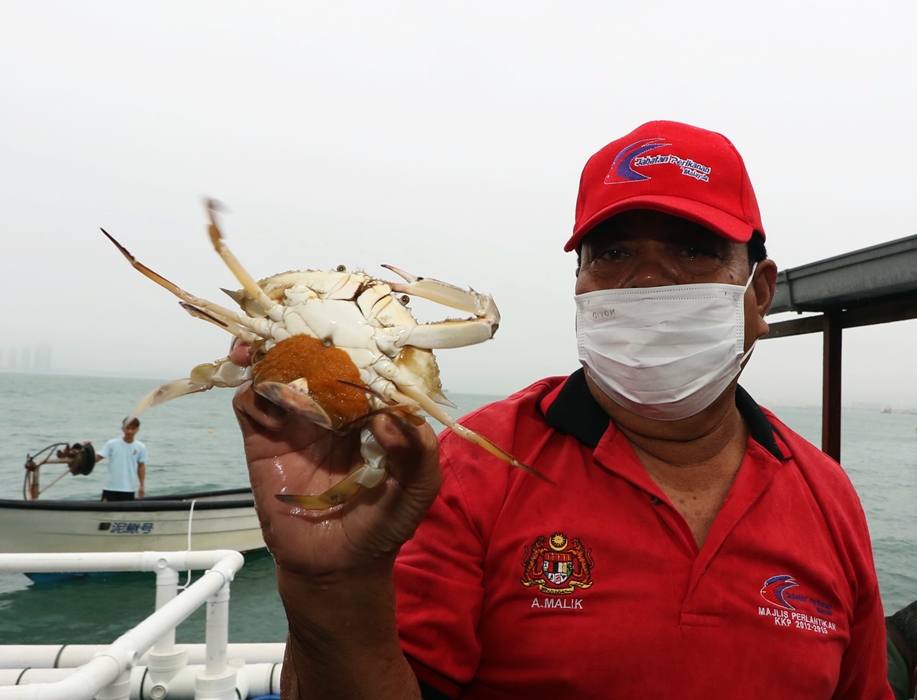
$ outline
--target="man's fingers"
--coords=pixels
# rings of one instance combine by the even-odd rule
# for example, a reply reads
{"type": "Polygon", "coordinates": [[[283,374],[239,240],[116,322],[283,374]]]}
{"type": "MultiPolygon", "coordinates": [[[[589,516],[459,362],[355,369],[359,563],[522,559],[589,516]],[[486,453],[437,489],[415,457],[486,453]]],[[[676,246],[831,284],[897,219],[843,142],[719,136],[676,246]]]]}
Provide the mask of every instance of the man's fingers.
{"type": "Polygon", "coordinates": [[[380,444],[389,455],[388,468],[391,474],[403,485],[430,486],[439,482],[438,443],[436,435],[431,426],[425,422],[418,427],[384,414],[374,418],[370,427],[380,444]]]}
{"type": "Polygon", "coordinates": [[[248,343],[244,343],[238,338],[233,338],[230,349],[229,358],[232,363],[242,367],[246,367],[251,365],[250,353],[251,347],[248,343]]]}

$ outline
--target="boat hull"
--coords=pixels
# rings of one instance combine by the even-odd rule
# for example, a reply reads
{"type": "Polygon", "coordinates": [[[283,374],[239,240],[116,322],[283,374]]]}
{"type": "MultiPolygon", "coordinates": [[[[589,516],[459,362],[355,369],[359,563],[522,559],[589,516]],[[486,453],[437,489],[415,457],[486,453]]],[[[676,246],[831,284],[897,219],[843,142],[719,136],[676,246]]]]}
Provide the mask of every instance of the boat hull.
{"type": "Polygon", "coordinates": [[[117,552],[231,549],[243,552],[261,550],[264,546],[250,488],[176,495],[124,502],[70,501],[28,501],[0,499],[0,552],[11,553],[74,552],[117,552]]]}

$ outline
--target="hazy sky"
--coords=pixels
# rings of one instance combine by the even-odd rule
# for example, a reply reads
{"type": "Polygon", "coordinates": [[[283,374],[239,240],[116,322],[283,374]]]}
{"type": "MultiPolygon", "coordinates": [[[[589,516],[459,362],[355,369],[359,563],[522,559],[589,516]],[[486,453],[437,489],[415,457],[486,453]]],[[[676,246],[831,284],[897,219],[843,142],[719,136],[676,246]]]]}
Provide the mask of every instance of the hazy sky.
{"type": "MultiPolygon", "coordinates": [[[[226,353],[230,336],[183,313],[172,296],[135,272],[98,230],[103,226],[149,266],[191,292],[224,303],[219,287],[239,287],[207,242],[201,196],[218,197],[229,209],[223,224],[229,245],[254,276],[343,264],[383,276],[382,262],[493,294],[504,317],[499,334],[485,345],[438,352],[445,386],[453,392],[509,393],[544,375],[567,374],[578,366],[573,328],[574,257],[561,252],[572,226],[576,187],[584,161],[603,145],[651,119],[676,119],[722,132],[734,142],[746,160],[761,206],[771,256],[782,269],[917,233],[917,119],[915,5],[887,0],[799,2],[466,2],[156,2],[2,3],[0,16],[0,277],[7,293],[0,309],[0,367],[14,350],[52,346],[52,371],[168,379],[226,353]]],[[[917,325],[913,321],[845,332],[845,399],[917,407],[917,370],[913,361],[917,325]]],[[[743,382],[764,404],[817,403],[820,399],[820,336],[759,343],[743,382]]]]}

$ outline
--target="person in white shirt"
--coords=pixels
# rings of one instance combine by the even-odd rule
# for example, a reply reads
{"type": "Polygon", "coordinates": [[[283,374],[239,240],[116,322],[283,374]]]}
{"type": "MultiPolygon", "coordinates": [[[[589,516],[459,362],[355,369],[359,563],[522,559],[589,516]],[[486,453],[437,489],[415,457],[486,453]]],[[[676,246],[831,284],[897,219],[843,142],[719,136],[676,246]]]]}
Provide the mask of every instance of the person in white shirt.
{"type": "Polygon", "coordinates": [[[109,458],[108,476],[101,498],[102,502],[113,501],[135,500],[135,491],[141,500],[145,494],[145,465],[147,458],[147,450],[143,443],[135,439],[140,426],[140,421],[136,418],[122,428],[124,437],[110,440],[96,455],[96,462],[109,458]]]}

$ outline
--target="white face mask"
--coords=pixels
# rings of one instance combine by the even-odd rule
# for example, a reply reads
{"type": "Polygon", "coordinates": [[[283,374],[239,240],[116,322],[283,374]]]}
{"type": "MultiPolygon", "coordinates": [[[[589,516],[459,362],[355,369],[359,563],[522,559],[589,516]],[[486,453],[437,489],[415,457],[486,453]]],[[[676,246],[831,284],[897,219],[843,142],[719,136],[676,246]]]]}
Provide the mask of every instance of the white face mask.
{"type": "Polygon", "coordinates": [[[753,278],[755,265],[745,286],[722,284],[694,284],[657,287],[603,290],[576,295],[579,358],[589,375],[608,396],[625,408],[644,417],[660,420],[677,420],[693,416],[711,405],[739,373],[752,348],[744,353],[744,295],[753,278]]]}

